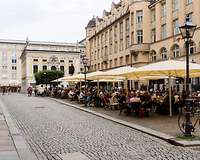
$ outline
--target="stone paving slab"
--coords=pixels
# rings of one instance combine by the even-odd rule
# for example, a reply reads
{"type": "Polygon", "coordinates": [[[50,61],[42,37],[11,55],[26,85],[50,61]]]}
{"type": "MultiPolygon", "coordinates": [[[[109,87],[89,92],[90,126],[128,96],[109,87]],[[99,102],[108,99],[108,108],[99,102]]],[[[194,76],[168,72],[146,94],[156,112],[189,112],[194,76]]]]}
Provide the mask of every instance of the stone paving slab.
{"type": "Polygon", "coordinates": [[[131,122],[126,122],[126,121],[115,118],[112,117],[104,114],[99,113],[95,111],[89,110],[91,109],[81,107],[77,105],[72,104],[67,102],[65,102],[62,100],[57,99],[53,98],[50,98],[57,102],[70,106],[83,111],[90,113],[95,115],[106,119],[112,121],[126,126],[137,130],[150,135],[161,139],[174,145],[186,147],[199,146],[200,146],[200,141],[184,141],[176,140],[175,137],[161,132],[148,128],[135,124],[131,122]]]}
{"type": "Polygon", "coordinates": [[[35,160],[37,159],[35,155],[31,152],[29,147],[28,145],[22,136],[20,131],[18,130],[9,113],[3,103],[0,100],[0,108],[1,114],[0,114],[2,121],[0,121],[0,139],[2,139],[2,141],[0,141],[0,160],[35,160]]]}
{"type": "Polygon", "coordinates": [[[17,154],[17,152],[13,151],[7,151],[3,152],[0,152],[0,160],[19,160],[19,158],[17,154]]]}

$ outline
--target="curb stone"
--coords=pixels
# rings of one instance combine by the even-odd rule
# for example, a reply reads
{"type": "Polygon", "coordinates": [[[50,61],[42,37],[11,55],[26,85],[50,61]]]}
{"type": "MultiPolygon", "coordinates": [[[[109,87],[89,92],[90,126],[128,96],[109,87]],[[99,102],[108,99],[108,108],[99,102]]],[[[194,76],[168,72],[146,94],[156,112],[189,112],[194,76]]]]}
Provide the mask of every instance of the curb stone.
{"type": "Polygon", "coordinates": [[[111,116],[106,115],[99,113],[95,111],[93,111],[87,108],[83,108],[73,104],[65,102],[62,100],[57,99],[53,98],[48,98],[62,104],[75,108],[80,110],[97,116],[108,120],[125,126],[142,132],[144,133],[152,136],[163,140],[173,145],[178,146],[187,147],[191,147],[200,146],[200,141],[180,141],[176,140],[176,137],[160,132],[152,129],[146,128],[142,126],[132,123],[126,121],[111,117],[111,116]]]}

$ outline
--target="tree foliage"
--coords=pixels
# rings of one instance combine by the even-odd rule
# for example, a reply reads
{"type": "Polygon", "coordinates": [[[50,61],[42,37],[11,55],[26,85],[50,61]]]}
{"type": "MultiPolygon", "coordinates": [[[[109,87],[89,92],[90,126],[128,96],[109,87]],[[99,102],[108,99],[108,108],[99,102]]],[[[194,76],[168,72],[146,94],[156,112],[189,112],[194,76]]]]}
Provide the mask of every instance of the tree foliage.
{"type": "Polygon", "coordinates": [[[51,70],[47,70],[49,71],[42,71],[35,73],[35,74],[36,85],[43,84],[47,84],[45,83],[50,84],[51,82],[51,81],[55,80],[64,76],[64,73],[61,71],[51,70]]]}

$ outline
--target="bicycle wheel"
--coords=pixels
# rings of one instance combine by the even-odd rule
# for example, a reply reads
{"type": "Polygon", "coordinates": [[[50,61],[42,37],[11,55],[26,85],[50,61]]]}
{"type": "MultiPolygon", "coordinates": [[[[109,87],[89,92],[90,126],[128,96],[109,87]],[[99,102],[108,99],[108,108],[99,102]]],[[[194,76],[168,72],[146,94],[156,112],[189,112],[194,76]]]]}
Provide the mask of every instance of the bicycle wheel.
{"type": "MultiPolygon", "coordinates": [[[[178,124],[179,128],[181,131],[181,132],[185,134],[186,122],[186,113],[180,113],[178,117],[178,124]]],[[[192,124],[192,126],[195,127],[197,123],[198,119],[195,115],[191,113],[190,116],[190,120],[192,124]]],[[[192,131],[193,133],[195,129],[195,128],[193,128],[192,131]]]]}

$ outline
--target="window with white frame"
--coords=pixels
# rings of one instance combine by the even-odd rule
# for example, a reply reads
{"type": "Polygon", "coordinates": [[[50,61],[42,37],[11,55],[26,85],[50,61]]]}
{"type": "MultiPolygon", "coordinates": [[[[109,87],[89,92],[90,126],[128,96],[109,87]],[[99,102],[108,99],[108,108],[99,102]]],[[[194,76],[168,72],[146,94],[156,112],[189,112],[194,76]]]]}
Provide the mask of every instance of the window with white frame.
{"type": "Polygon", "coordinates": [[[156,62],[157,59],[156,52],[154,51],[151,52],[151,56],[150,59],[151,57],[151,62],[156,62]]]}
{"type": "Polygon", "coordinates": [[[191,40],[189,47],[189,55],[191,55],[195,53],[196,51],[196,44],[192,41],[191,40]]]}
{"type": "Polygon", "coordinates": [[[164,3],[166,2],[162,3],[161,8],[161,17],[165,17],[166,15],[166,3],[164,3]]]}
{"type": "Polygon", "coordinates": [[[173,54],[173,58],[176,58],[180,56],[180,47],[178,45],[174,45],[173,50],[172,48],[173,54]]]}
{"type": "Polygon", "coordinates": [[[186,15],[188,17],[190,22],[192,22],[192,19],[193,15],[192,17],[193,13],[190,13],[186,15]]]}
{"type": "Polygon", "coordinates": [[[15,51],[12,56],[12,64],[16,64],[17,62],[17,57],[15,51]]]}
{"type": "Polygon", "coordinates": [[[163,39],[167,37],[167,28],[166,24],[163,24],[161,27],[161,39],[163,39]]]}
{"type": "Polygon", "coordinates": [[[178,10],[179,7],[178,0],[172,0],[172,6],[173,12],[178,10]]]}
{"type": "Polygon", "coordinates": [[[173,33],[174,35],[179,34],[179,23],[178,19],[175,19],[173,22],[173,33]]]}
{"type": "Polygon", "coordinates": [[[166,48],[162,48],[161,51],[161,59],[163,60],[167,60],[168,59],[167,50],[166,48]]]}
{"type": "Polygon", "coordinates": [[[143,22],[143,11],[141,10],[137,11],[136,12],[136,23],[138,24],[142,24],[143,22]]]}
{"type": "Polygon", "coordinates": [[[139,44],[143,43],[143,30],[138,30],[137,33],[137,44],[139,44]]]}
{"type": "Polygon", "coordinates": [[[192,3],[194,1],[192,0],[186,0],[186,4],[188,5],[192,3]]]}

